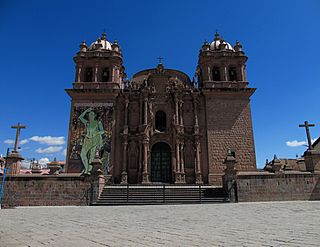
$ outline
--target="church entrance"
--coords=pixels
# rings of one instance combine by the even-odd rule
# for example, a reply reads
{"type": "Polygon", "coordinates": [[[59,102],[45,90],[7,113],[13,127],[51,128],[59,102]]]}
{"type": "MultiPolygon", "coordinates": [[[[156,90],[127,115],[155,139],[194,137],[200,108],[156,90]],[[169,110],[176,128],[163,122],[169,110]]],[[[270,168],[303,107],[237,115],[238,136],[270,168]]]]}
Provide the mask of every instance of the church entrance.
{"type": "Polygon", "coordinates": [[[172,179],[171,158],[171,150],[169,145],[165,143],[162,142],[154,144],[151,151],[151,181],[154,182],[170,183],[172,179]]]}

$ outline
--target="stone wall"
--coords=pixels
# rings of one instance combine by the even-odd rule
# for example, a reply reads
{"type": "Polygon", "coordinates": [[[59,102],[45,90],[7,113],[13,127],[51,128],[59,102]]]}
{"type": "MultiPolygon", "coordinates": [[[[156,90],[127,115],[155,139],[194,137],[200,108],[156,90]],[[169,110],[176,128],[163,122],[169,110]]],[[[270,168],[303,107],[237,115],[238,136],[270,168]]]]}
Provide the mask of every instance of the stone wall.
{"type": "Polygon", "coordinates": [[[237,193],[239,202],[268,201],[280,201],[303,200],[320,200],[320,173],[300,172],[267,173],[269,172],[241,173],[241,172],[237,174],[236,182],[237,180],[237,193]]]}
{"type": "Polygon", "coordinates": [[[5,185],[5,189],[3,194],[2,207],[29,206],[51,206],[74,205],[88,205],[93,196],[93,191],[96,191],[96,183],[91,184],[90,180],[86,177],[83,177],[78,174],[45,175],[14,175],[6,177],[5,185]]]}
{"type": "Polygon", "coordinates": [[[224,160],[229,149],[235,152],[237,161],[236,169],[239,171],[252,171],[256,170],[256,165],[254,143],[252,125],[250,105],[249,99],[239,94],[235,97],[229,96],[225,98],[207,96],[206,105],[207,109],[207,130],[208,148],[209,170],[209,184],[218,185],[222,185],[222,177],[225,169],[224,160]]]}

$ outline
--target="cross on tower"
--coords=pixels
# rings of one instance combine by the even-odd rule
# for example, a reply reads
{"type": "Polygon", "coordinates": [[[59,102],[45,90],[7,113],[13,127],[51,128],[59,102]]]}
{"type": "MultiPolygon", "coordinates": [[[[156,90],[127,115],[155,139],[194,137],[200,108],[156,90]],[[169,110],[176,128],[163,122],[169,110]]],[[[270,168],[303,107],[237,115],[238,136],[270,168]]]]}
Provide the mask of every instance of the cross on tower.
{"type": "Polygon", "coordinates": [[[19,123],[16,125],[11,126],[11,128],[15,128],[16,130],[16,135],[15,139],[14,152],[17,152],[18,146],[18,141],[20,134],[21,129],[23,129],[27,127],[24,125],[22,125],[19,123]]]}
{"type": "Polygon", "coordinates": [[[159,64],[162,64],[163,57],[159,56],[157,59],[159,60],[159,64]]]}
{"type": "Polygon", "coordinates": [[[316,125],[314,124],[309,124],[308,121],[305,121],[304,124],[300,124],[299,127],[304,127],[306,130],[307,137],[308,143],[308,149],[310,150],[314,149],[312,147],[312,143],[311,140],[309,127],[313,127],[316,125]]]}

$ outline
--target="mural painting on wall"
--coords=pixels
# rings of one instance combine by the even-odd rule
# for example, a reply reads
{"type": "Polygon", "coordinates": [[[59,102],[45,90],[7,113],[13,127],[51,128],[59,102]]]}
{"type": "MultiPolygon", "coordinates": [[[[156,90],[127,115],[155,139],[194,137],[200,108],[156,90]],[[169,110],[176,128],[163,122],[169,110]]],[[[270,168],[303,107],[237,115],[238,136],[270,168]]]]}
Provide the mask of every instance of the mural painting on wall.
{"type": "Polygon", "coordinates": [[[112,137],[112,115],[113,109],[112,105],[104,106],[95,105],[89,106],[83,106],[75,106],[72,113],[72,129],[70,138],[69,157],[70,162],[77,160],[80,160],[83,166],[82,174],[90,174],[93,166],[90,165],[94,158],[97,151],[99,152],[99,156],[103,164],[105,174],[110,173],[111,135],[112,137]]]}

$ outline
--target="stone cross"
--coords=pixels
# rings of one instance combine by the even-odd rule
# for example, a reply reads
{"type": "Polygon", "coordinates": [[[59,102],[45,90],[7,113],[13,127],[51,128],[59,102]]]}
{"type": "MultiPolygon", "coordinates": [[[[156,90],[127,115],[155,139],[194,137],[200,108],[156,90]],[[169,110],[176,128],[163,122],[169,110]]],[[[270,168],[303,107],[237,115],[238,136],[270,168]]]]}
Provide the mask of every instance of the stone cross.
{"type": "Polygon", "coordinates": [[[314,124],[309,124],[308,121],[305,121],[304,124],[300,124],[299,127],[304,127],[306,130],[307,137],[308,143],[308,148],[309,150],[313,149],[312,147],[312,143],[311,140],[309,127],[313,127],[316,125],[314,124]]]}
{"type": "Polygon", "coordinates": [[[159,60],[159,64],[162,64],[163,57],[159,56],[157,59],[159,60]]]}
{"type": "Polygon", "coordinates": [[[20,134],[21,129],[27,128],[26,127],[25,125],[21,125],[19,122],[17,125],[11,126],[11,128],[15,128],[16,130],[16,135],[15,140],[14,151],[16,152],[18,148],[18,141],[20,134]]]}

